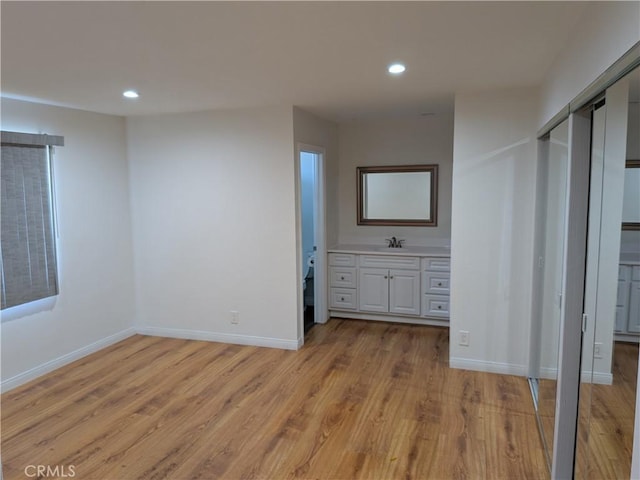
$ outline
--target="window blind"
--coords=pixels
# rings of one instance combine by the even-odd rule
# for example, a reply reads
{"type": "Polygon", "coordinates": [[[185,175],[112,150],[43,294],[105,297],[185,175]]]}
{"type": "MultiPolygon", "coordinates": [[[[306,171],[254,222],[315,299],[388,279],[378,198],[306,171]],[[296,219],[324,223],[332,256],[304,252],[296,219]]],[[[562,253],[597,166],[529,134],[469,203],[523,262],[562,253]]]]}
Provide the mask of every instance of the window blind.
{"type": "Polygon", "coordinates": [[[58,136],[36,135],[12,132],[2,132],[0,159],[0,242],[1,274],[0,278],[1,308],[5,309],[58,294],[57,268],[49,149],[54,145],[63,145],[63,138],[58,136]]]}

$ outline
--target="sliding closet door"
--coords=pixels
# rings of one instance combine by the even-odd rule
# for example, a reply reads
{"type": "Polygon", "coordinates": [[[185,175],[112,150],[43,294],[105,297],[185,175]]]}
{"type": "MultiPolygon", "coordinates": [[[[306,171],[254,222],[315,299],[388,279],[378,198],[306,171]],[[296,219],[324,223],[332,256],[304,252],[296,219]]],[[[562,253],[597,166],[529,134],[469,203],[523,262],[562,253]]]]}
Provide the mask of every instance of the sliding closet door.
{"type": "Polygon", "coordinates": [[[555,409],[562,296],[562,287],[564,259],[564,245],[567,187],[569,122],[566,120],[550,132],[549,136],[541,140],[540,149],[545,151],[539,162],[538,183],[536,269],[536,303],[535,322],[537,327],[532,334],[536,337],[537,347],[533,347],[538,356],[537,367],[533,373],[531,381],[538,422],[549,464],[554,441],[555,409]]]}
{"type": "Polygon", "coordinates": [[[573,479],[574,467],[576,430],[577,425],[583,326],[584,288],[586,265],[586,246],[590,168],[591,136],[591,107],[571,114],[569,118],[569,159],[566,219],[564,241],[563,300],[562,298],[559,351],[559,360],[553,452],[552,459],[552,479],[573,479]]]}
{"type": "MultiPolygon", "coordinates": [[[[595,109],[593,113],[592,153],[587,263],[587,276],[585,286],[585,311],[589,319],[583,340],[582,378],[576,451],[575,479],[630,478],[637,368],[637,345],[627,342],[634,339],[615,334],[619,284],[619,266],[621,258],[621,248],[626,159],[635,154],[627,146],[640,132],[631,132],[632,137],[627,136],[627,124],[632,122],[629,113],[634,111],[629,104],[629,83],[626,77],[607,89],[605,97],[606,105],[595,109]]],[[[640,254],[640,241],[634,253],[640,254]]],[[[620,287],[622,294],[625,287],[623,283],[620,287]]],[[[636,202],[639,210],[640,202],[636,202]]]]}

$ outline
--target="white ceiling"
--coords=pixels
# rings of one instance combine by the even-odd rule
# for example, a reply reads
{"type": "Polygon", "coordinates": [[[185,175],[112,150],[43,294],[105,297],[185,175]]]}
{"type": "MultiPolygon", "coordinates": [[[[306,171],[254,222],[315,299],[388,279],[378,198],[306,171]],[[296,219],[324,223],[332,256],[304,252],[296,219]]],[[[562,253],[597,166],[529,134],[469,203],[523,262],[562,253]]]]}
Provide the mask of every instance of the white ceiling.
{"type": "Polygon", "coordinates": [[[428,112],[452,110],[453,92],[538,85],[589,2],[110,2],[1,2],[1,94],[121,116],[225,108],[294,104],[328,118],[340,120],[367,115],[428,112]],[[396,60],[407,64],[407,72],[395,78],[386,72],[386,66],[396,60]],[[121,98],[122,90],[136,88],[142,97],[132,102],[121,98]]]}

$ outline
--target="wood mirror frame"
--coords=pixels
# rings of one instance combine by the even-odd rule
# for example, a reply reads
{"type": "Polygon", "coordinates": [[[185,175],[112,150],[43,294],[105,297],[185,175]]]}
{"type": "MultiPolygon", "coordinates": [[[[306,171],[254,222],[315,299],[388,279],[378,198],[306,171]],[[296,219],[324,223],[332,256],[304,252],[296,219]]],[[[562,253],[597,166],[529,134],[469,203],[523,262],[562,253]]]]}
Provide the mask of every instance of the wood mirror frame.
{"type": "Polygon", "coordinates": [[[392,226],[437,226],[437,215],[438,165],[405,165],[397,166],[357,167],[357,225],[392,226]],[[366,176],[370,174],[397,173],[413,173],[430,173],[429,191],[424,193],[429,197],[429,218],[370,218],[366,213],[366,197],[367,191],[365,183],[366,176]]]}

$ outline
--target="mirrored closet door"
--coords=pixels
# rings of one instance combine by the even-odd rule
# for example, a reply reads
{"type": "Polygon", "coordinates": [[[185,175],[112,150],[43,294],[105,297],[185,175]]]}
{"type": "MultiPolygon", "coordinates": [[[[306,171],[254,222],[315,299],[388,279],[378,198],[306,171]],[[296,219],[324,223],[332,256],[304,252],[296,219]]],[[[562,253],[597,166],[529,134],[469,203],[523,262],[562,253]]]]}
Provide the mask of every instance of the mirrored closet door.
{"type": "Polygon", "coordinates": [[[635,272],[640,288],[640,236],[637,230],[626,228],[623,213],[635,209],[640,210],[640,193],[637,186],[627,179],[629,161],[639,157],[640,113],[638,106],[640,90],[640,70],[636,70],[608,88],[602,99],[594,104],[592,116],[592,140],[587,259],[584,303],[588,321],[584,331],[581,367],[581,381],[576,444],[575,479],[630,478],[634,430],[638,360],[638,331],[635,327],[639,310],[634,309],[631,296],[635,272]]]}
{"type": "Polygon", "coordinates": [[[536,298],[534,316],[535,321],[532,334],[533,341],[532,350],[537,353],[536,362],[531,375],[530,382],[535,403],[537,418],[549,466],[553,449],[557,376],[558,372],[558,353],[560,333],[564,255],[564,242],[567,189],[568,149],[568,118],[555,128],[540,142],[541,154],[538,174],[536,246],[537,274],[534,294],[536,298]]]}
{"type": "Polygon", "coordinates": [[[640,330],[640,177],[634,169],[640,167],[640,68],[633,70],[640,62],[640,43],[616,74],[601,84],[597,82],[569,105],[540,139],[537,190],[535,250],[536,276],[534,281],[530,381],[541,437],[546,449],[552,478],[600,479],[605,478],[630,478],[632,470],[640,330]]]}

